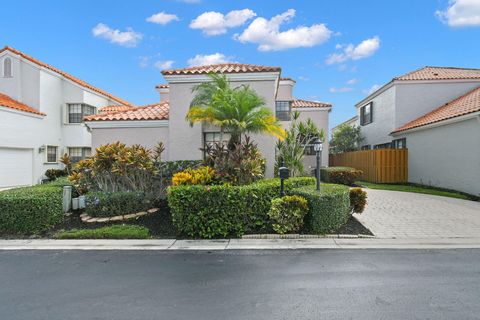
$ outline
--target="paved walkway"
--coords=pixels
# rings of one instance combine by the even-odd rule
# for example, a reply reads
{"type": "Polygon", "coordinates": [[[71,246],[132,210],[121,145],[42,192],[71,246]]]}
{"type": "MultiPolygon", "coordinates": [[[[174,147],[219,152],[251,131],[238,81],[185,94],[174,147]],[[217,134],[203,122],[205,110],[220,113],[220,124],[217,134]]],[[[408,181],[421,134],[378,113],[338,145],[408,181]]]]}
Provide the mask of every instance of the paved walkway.
{"type": "Polygon", "coordinates": [[[480,238],[480,202],[469,201],[465,200],[429,195],[403,192],[367,189],[368,197],[368,204],[364,213],[354,216],[379,238],[480,238]]]}

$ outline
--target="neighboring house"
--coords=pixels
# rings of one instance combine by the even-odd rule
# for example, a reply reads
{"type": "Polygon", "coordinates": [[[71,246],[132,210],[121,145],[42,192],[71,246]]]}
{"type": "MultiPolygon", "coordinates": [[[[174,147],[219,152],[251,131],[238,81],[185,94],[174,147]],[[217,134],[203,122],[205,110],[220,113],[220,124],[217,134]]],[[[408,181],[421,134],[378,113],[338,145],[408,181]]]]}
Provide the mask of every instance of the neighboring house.
{"type": "MultiPolygon", "coordinates": [[[[160,94],[160,103],[137,108],[85,117],[85,123],[90,129],[92,133],[92,142],[94,147],[110,142],[119,141],[129,144],[140,144],[151,149],[160,141],[164,143],[166,149],[163,158],[167,160],[189,160],[202,159],[204,155],[200,149],[208,144],[220,141],[219,128],[198,124],[191,126],[185,119],[194,95],[192,88],[199,83],[210,81],[208,74],[212,72],[226,74],[229,80],[233,86],[248,85],[265,99],[266,106],[270,108],[282,122],[285,128],[290,125],[292,109],[300,111],[302,120],[310,118],[327,134],[328,130],[329,113],[331,109],[331,104],[312,101],[298,100],[293,97],[294,80],[280,77],[281,71],[279,67],[262,66],[246,64],[230,63],[204,66],[161,71],[168,84],[159,85],[155,88],[160,94]]],[[[266,176],[273,176],[276,138],[268,135],[251,135],[267,161],[266,176]]],[[[325,141],[322,164],[328,166],[328,142],[325,141]]],[[[310,154],[305,157],[307,165],[314,164],[314,156],[310,154]]],[[[228,139],[228,135],[224,134],[224,139],[228,139]]]]}
{"type": "Polygon", "coordinates": [[[340,126],[345,125],[352,126],[357,126],[359,125],[358,116],[355,116],[339,124],[331,129],[331,130],[332,135],[340,126]]]}
{"type": "Polygon", "coordinates": [[[62,168],[58,158],[64,153],[68,153],[76,161],[89,156],[91,152],[91,135],[83,124],[83,116],[97,113],[97,108],[115,104],[131,106],[127,102],[53,67],[10,47],[0,49],[0,188],[28,185],[39,183],[47,169],[62,168]]]}

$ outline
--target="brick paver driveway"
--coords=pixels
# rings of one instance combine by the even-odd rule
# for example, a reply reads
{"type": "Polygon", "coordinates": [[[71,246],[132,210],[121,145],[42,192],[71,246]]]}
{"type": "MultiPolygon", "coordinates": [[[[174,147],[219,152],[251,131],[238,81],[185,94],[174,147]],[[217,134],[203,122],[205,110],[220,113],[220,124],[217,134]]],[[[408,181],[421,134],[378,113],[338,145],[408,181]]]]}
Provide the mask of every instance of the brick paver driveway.
{"type": "Polygon", "coordinates": [[[455,237],[480,238],[480,202],[470,201],[423,194],[381,190],[365,189],[368,194],[368,204],[363,214],[355,215],[358,220],[372,231],[378,238],[450,238],[455,237]]]}

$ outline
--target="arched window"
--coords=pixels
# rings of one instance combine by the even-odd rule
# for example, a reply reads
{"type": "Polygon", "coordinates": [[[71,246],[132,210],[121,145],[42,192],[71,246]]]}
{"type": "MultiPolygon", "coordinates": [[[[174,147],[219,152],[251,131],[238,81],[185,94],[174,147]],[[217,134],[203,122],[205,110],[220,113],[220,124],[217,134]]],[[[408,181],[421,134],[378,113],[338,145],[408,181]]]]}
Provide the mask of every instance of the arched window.
{"type": "Polygon", "coordinates": [[[4,59],[3,68],[3,76],[6,77],[12,77],[12,62],[10,58],[8,57],[4,59]]]}

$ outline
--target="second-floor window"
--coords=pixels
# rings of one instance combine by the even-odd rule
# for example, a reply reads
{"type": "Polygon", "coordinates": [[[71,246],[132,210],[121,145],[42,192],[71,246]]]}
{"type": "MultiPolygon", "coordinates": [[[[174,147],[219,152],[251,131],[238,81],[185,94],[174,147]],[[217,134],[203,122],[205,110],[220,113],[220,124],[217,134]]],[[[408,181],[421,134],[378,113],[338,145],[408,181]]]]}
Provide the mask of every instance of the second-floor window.
{"type": "Polygon", "coordinates": [[[372,102],[371,102],[366,105],[360,108],[360,124],[363,126],[368,124],[372,122],[373,121],[373,117],[372,102]]]}
{"type": "Polygon", "coordinates": [[[276,116],[279,120],[284,121],[288,121],[290,120],[291,108],[291,101],[276,101],[276,116]]]}
{"type": "Polygon", "coordinates": [[[86,104],[82,104],[78,103],[79,104],[67,104],[68,110],[68,123],[82,123],[83,121],[83,117],[95,114],[96,108],[92,106],[86,104]]]}
{"type": "Polygon", "coordinates": [[[87,158],[91,156],[91,148],[89,147],[69,147],[68,149],[68,153],[73,164],[79,161],[87,158]]]}
{"type": "Polygon", "coordinates": [[[6,78],[12,77],[12,62],[11,58],[7,57],[6,57],[3,62],[3,76],[6,78]]]}

